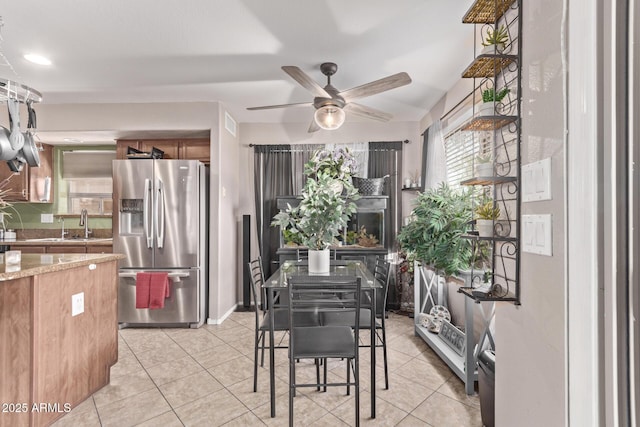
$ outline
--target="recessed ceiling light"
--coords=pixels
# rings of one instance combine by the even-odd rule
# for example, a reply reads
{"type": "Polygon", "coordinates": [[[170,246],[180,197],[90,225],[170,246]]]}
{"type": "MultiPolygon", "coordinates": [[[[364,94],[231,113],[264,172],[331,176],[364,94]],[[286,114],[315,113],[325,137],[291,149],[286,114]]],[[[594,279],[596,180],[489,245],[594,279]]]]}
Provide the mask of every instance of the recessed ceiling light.
{"type": "Polygon", "coordinates": [[[82,143],[85,141],[75,138],[63,138],[63,141],[71,143],[82,143]]]}
{"type": "Polygon", "coordinates": [[[52,61],[47,58],[40,55],[34,54],[25,54],[24,57],[27,60],[33,63],[41,65],[51,65],[52,61]]]}

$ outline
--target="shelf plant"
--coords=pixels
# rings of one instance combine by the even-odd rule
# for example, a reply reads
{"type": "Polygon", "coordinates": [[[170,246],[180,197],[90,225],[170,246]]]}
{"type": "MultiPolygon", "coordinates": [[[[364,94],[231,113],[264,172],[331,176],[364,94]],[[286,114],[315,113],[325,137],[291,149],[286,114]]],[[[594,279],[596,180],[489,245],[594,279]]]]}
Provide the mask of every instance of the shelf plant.
{"type": "MultiPolygon", "coordinates": [[[[490,47],[495,47],[495,52],[499,53],[503,52],[505,48],[508,41],[508,33],[507,28],[503,25],[502,25],[496,29],[489,28],[487,31],[487,35],[482,43],[485,48],[490,47]]],[[[487,53],[493,53],[491,52],[484,52],[487,53]]]]}
{"type": "Polygon", "coordinates": [[[494,115],[496,111],[496,104],[502,101],[507,95],[510,91],[509,87],[505,87],[496,92],[496,91],[493,87],[482,90],[482,103],[478,111],[478,115],[494,115]]]}
{"type": "Polygon", "coordinates": [[[476,221],[476,231],[478,231],[480,237],[492,237],[494,234],[494,222],[499,219],[501,213],[499,206],[494,206],[493,200],[489,200],[476,207],[475,211],[476,221]]]}
{"type": "Polygon", "coordinates": [[[476,156],[474,161],[475,163],[475,177],[488,177],[493,176],[493,157],[490,152],[485,154],[481,154],[476,156]]]}

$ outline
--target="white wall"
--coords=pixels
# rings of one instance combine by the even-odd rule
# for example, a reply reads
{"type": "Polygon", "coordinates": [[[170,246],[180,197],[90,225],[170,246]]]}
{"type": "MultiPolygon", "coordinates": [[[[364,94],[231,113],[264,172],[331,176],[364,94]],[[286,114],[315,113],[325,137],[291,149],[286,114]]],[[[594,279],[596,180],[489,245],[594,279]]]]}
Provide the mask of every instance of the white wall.
{"type": "Polygon", "coordinates": [[[521,306],[498,304],[496,315],[496,425],[536,426],[545,425],[559,426],[565,424],[566,394],[565,344],[566,340],[565,321],[566,294],[565,289],[564,205],[566,198],[564,191],[563,100],[560,41],[561,1],[543,0],[522,10],[523,35],[522,66],[522,131],[521,160],[523,165],[551,157],[552,201],[522,203],[521,214],[552,214],[552,256],[544,256],[527,253],[521,250],[521,306]]]}
{"type": "Polygon", "coordinates": [[[241,281],[239,281],[238,268],[242,261],[238,254],[237,220],[242,210],[239,204],[240,199],[239,195],[246,190],[240,186],[239,175],[239,140],[237,130],[235,135],[231,134],[224,126],[227,111],[221,103],[219,111],[219,125],[217,142],[212,147],[211,169],[212,199],[216,202],[212,210],[212,225],[211,236],[215,235],[210,244],[212,254],[210,267],[213,284],[210,286],[209,323],[220,323],[234,310],[239,300],[238,295],[241,288],[241,281]]]}

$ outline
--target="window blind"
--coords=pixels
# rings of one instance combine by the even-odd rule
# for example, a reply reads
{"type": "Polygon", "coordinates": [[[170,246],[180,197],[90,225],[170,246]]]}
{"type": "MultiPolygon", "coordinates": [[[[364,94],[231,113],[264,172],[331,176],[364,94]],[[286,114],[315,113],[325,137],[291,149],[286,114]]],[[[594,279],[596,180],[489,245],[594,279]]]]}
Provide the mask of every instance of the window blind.
{"type": "Polygon", "coordinates": [[[116,160],[116,152],[105,150],[100,151],[96,150],[91,151],[87,150],[79,150],[75,151],[62,151],[62,178],[66,179],[83,178],[112,178],[112,160],[116,160]]]}

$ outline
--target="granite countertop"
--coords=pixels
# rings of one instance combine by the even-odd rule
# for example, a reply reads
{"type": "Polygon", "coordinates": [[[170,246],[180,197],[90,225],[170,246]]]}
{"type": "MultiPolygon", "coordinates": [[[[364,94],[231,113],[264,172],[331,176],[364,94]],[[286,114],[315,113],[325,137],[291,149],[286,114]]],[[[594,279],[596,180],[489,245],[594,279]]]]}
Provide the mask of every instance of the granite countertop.
{"type": "Polygon", "coordinates": [[[5,245],[12,246],[10,245],[31,246],[109,246],[113,244],[113,238],[91,238],[87,239],[79,238],[67,238],[63,239],[59,238],[35,238],[33,239],[18,239],[11,241],[0,241],[0,245],[5,245]]]}
{"type": "Polygon", "coordinates": [[[0,282],[42,274],[60,271],[92,264],[119,260],[126,257],[122,254],[50,254],[21,254],[21,259],[20,263],[6,265],[7,253],[1,254],[2,262],[0,265],[0,282]]]}

